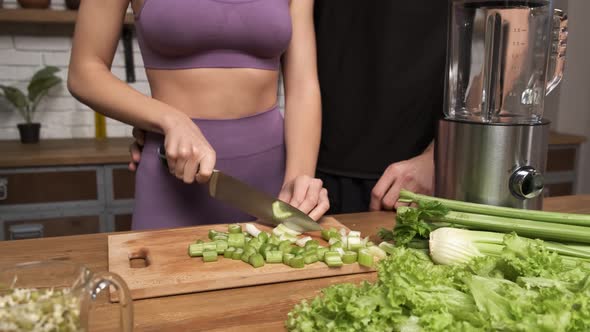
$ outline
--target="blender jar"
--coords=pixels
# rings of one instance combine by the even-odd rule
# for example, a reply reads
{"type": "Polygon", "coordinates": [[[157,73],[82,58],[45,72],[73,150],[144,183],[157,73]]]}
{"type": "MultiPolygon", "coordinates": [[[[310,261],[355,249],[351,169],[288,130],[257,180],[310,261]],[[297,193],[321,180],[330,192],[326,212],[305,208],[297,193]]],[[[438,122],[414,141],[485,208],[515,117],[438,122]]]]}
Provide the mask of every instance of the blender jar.
{"type": "Polygon", "coordinates": [[[560,82],[564,68],[567,33],[567,19],[563,12],[553,9],[553,2],[548,0],[501,1],[495,0],[452,0],[450,6],[451,18],[448,39],[448,56],[445,104],[445,116],[450,119],[486,123],[531,124],[540,122],[543,115],[544,96],[552,91],[560,82]],[[552,76],[547,83],[548,72],[552,76]]]}

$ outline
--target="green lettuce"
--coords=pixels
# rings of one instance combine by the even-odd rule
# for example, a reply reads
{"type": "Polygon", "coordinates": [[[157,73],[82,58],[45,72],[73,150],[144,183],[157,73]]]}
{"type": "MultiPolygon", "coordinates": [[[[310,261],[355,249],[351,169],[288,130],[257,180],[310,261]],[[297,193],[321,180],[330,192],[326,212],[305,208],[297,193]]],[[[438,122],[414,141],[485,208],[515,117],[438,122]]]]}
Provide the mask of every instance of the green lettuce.
{"type": "Polygon", "coordinates": [[[289,313],[285,326],[291,331],[402,331],[406,332],[435,331],[590,331],[590,271],[586,264],[566,262],[557,255],[546,250],[542,241],[527,242],[514,235],[508,235],[504,240],[505,249],[500,257],[477,257],[468,264],[460,266],[435,265],[423,251],[396,247],[391,255],[378,264],[378,281],[373,284],[364,282],[360,285],[346,284],[335,285],[322,291],[321,295],[310,301],[299,304],[289,313]]]}

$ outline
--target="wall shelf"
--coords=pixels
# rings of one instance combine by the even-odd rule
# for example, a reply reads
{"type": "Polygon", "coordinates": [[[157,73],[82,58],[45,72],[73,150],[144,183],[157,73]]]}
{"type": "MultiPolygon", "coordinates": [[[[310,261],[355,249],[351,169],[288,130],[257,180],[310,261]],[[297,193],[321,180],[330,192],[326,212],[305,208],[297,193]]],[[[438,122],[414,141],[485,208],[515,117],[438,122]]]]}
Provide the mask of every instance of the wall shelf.
{"type": "MultiPolygon", "coordinates": [[[[31,24],[73,24],[76,22],[77,14],[77,10],[64,10],[42,9],[24,9],[20,8],[18,9],[0,9],[0,23],[31,24]]],[[[124,24],[127,25],[133,25],[133,14],[126,14],[124,24]]]]}

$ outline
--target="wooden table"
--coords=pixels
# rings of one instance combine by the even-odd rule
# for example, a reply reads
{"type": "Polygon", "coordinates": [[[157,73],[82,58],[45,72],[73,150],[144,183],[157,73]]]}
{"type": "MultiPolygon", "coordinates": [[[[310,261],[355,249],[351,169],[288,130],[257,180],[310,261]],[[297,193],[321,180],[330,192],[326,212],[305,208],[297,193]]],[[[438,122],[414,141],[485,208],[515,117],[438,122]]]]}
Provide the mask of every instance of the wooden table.
{"type": "MultiPolygon", "coordinates": [[[[281,331],[288,312],[301,300],[311,298],[317,294],[319,290],[333,284],[348,282],[372,281],[376,279],[376,273],[367,273],[357,275],[325,278],[265,285],[134,301],[136,331],[281,331]]],[[[107,234],[95,234],[78,236],[16,241],[0,243],[0,269],[16,263],[37,260],[58,259],[84,264],[94,271],[107,270],[107,234]]],[[[376,212],[342,215],[336,216],[343,224],[364,234],[375,234],[380,227],[391,228],[394,224],[394,214],[389,212],[376,212]]],[[[96,306],[91,316],[91,331],[116,331],[118,322],[117,305],[108,303],[104,297],[96,306]]],[[[552,211],[590,213],[590,195],[558,197],[546,199],[545,209],[552,211]]]]}

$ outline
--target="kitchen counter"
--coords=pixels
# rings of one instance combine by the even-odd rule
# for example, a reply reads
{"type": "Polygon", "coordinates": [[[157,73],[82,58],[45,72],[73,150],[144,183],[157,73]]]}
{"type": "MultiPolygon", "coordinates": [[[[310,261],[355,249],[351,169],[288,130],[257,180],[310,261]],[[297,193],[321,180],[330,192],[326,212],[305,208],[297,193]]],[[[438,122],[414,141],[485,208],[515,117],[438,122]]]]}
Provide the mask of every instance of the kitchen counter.
{"type": "Polygon", "coordinates": [[[105,164],[125,164],[129,162],[129,146],[133,138],[110,138],[97,140],[92,138],[81,138],[79,139],[48,139],[42,140],[37,144],[23,144],[18,141],[11,140],[7,141],[0,141],[0,151],[2,151],[0,158],[0,168],[28,167],[45,166],[80,165],[105,164]]]}
{"type": "MultiPolygon", "coordinates": [[[[377,273],[365,273],[355,275],[324,278],[223,290],[134,301],[135,325],[137,331],[187,331],[191,330],[222,331],[282,331],[286,314],[303,299],[308,299],[318,294],[319,290],[333,284],[348,282],[374,281],[377,273]]],[[[108,270],[107,259],[107,233],[97,234],[4,242],[0,242],[0,269],[21,262],[51,259],[69,261],[84,264],[94,271],[104,271],[108,270]]],[[[375,235],[380,227],[392,227],[394,223],[394,214],[389,212],[373,212],[334,216],[348,227],[371,235],[376,240],[375,235]]],[[[91,331],[116,331],[118,322],[118,305],[109,303],[103,297],[96,306],[90,321],[91,331]]],[[[547,198],[545,202],[545,209],[551,211],[590,213],[590,195],[547,198]]]]}
{"type": "MultiPolygon", "coordinates": [[[[0,141],[0,168],[51,166],[76,165],[107,164],[127,164],[129,160],[129,144],[134,140],[130,138],[108,138],[99,140],[91,138],[80,138],[78,139],[51,139],[41,140],[39,144],[22,144],[16,140],[0,141]]],[[[579,145],[586,141],[586,137],[562,133],[550,132],[549,145],[579,145]]]]}

